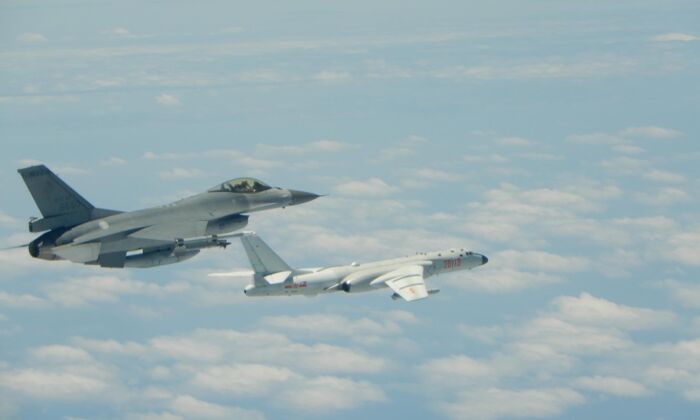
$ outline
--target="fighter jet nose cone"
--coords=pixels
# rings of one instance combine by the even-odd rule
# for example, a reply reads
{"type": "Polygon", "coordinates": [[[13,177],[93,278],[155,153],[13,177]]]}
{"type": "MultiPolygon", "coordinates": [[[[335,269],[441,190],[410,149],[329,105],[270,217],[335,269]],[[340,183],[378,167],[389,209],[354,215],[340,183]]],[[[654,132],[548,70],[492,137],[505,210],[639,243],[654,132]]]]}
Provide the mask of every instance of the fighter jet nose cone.
{"type": "Polygon", "coordinates": [[[485,265],[489,261],[487,257],[483,255],[481,256],[482,260],[482,265],[485,265]]]}
{"type": "Polygon", "coordinates": [[[291,205],[297,205],[305,203],[313,200],[319,197],[319,195],[312,193],[303,191],[293,190],[289,190],[291,194],[291,205]]]}

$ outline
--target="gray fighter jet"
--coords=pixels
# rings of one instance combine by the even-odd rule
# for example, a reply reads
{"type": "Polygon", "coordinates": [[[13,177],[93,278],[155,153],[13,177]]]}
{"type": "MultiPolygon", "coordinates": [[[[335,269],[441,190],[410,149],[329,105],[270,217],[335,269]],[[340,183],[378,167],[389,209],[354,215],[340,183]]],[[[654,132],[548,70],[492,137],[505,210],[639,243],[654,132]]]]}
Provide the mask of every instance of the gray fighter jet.
{"type": "Polygon", "coordinates": [[[96,208],[71,188],[43,164],[18,170],[35,201],[43,217],[38,219],[32,218],[29,223],[29,232],[45,232],[27,245],[32,257],[48,260],[68,260],[73,262],[114,268],[131,267],[145,268],[175,263],[194,257],[204,248],[229,246],[223,235],[241,229],[248,224],[248,213],[301,204],[316,199],[318,194],[272,187],[255,178],[238,178],[218,185],[205,192],[163,206],[128,212],[123,212],[96,208]]]}
{"type": "MultiPolygon", "coordinates": [[[[293,269],[286,263],[261,239],[252,232],[238,233],[253,269],[253,282],[244,289],[246,296],[284,296],[299,295],[312,296],[323,293],[342,291],[349,293],[364,292],[389,288],[394,292],[391,297],[395,300],[401,298],[408,302],[425,298],[439,291],[427,289],[424,279],[435,275],[473,268],[486,264],[489,260],[486,256],[463,249],[455,249],[426,253],[419,253],[414,256],[385,260],[362,264],[355,263],[348,265],[309,269],[293,269]]],[[[224,273],[217,276],[228,275],[224,273]]]]}

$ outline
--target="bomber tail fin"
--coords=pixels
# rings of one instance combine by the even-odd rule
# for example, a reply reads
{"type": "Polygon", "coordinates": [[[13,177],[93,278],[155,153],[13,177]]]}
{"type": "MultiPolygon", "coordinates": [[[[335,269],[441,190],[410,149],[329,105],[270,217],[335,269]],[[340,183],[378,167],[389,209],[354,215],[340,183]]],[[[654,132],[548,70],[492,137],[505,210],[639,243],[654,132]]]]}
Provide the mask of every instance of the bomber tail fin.
{"type": "Polygon", "coordinates": [[[280,272],[290,272],[295,271],[285,262],[260,238],[255,233],[249,232],[241,234],[241,240],[254,272],[256,278],[260,278],[272,274],[280,272]]]}
{"type": "Polygon", "coordinates": [[[26,167],[18,170],[31,194],[36,204],[44,218],[30,223],[30,231],[35,232],[79,224],[91,219],[95,207],[75,191],[44,165],[26,167]]]}

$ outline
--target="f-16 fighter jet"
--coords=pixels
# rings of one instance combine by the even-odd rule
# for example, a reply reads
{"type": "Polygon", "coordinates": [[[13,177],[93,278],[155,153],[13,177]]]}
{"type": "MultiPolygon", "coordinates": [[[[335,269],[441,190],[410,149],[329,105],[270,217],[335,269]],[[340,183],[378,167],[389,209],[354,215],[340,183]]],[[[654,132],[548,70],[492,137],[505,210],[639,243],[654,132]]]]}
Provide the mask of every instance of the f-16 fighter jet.
{"type": "Polygon", "coordinates": [[[428,290],[424,280],[430,276],[473,268],[486,264],[489,260],[486,256],[461,249],[452,249],[428,253],[420,253],[413,256],[361,264],[355,263],[349,265],[310,269],[293,269],[287,264],[261,239],[252,232],[244,232],[239,235],[254,272],[253,282],[244,289],[247,296],[279,296],[302,295],[311,296],[323,293],[342,291],[349,293],[364,292],[387,288],[391,289],[395,300],[401,298],[409,302],[425,298],[439,290],[428,290]]]}
{"type": "Polygon", "coordinates": [[[96,208],[76,192],[45,166],[39,165],[18,170],[35,201],[43,217],[29,221],[29,232],[45,232],[27,245],[32,257],[48,260],[68,260],[73,262],[114,268],[131,267],[145,268],[175,263],[194,257],[204,248],[225,247],[230,244],[221,235],[241,229],[247,225],[249,213],[305,203],[319,197],[313,193],[272,187],[255,178],[238,178],[218,185],[205,192],[163,206],[130,212],[123,212],[96,208]]]}

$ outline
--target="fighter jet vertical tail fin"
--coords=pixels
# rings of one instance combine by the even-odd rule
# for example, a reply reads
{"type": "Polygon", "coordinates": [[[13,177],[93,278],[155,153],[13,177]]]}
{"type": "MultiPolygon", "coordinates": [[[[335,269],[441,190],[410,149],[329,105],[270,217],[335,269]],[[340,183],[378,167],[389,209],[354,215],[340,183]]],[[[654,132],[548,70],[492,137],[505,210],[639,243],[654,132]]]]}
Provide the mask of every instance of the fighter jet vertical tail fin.
{"type": "Polygon", "coordinates": [[[294,271],[291,267],[278,256],[263,240],[253,233],[246,233],[241,236],[241,241],[257,278],[280,272],[290,271],[294,271]]]}
{"type": "Polygon", "coordinates": [[[72,213],[85,213],[90,214],[94,207],[44,165],[39,165],[18,170],[44,218],[59,216],[72,213]]]}

